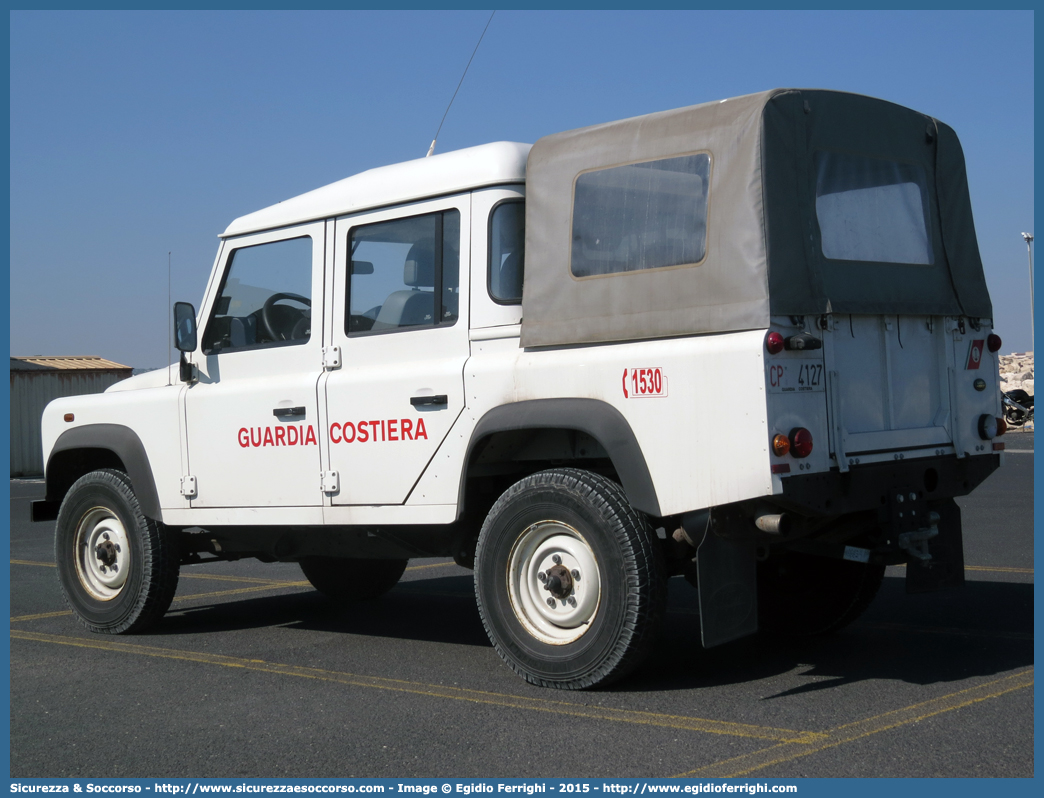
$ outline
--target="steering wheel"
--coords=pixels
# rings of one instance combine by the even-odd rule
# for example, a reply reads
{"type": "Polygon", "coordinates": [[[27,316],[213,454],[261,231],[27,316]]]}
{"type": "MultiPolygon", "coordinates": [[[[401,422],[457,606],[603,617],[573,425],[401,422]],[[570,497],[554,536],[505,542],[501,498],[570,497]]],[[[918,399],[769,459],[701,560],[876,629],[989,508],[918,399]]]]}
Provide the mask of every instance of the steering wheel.
{"type": "Polygon", "coordinates": [[[310,308],[311,300],[298,294],[281,292],[271,295],[265,302],[261,310],[260,319],[263,330],[271,340],[279,341],[303,338],[310,330],[310,313],[300,309],[275,305],[282,300],[288,300],[300,303],[310,308]]]}

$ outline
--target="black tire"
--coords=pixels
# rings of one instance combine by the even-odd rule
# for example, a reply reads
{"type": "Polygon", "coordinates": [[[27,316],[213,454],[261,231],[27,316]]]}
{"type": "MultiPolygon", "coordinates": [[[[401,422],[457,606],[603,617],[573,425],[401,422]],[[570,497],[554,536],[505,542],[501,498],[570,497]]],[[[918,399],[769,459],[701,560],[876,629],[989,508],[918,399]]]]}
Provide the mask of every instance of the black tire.
{"type": "Polygon", "coordinates": [[[375,598],[392,589],[399,581],[407,566],[408,560],[404,559],[385,560],[374,559],[321,557],[308,557],[301,560],[299,564],[306,578],[317,590],[329,598],[339,601],[355,601],[375,598]]]}
{"type": "Polygon", "coordinates": [[[878,592],[884,576],[885,566],[821,557],[789,551],[774,551],[767,560],[758,564],[758,595],[759,623],[761,630],[772,634],[805,637],[830,634],[851,623],[866,610],[878,592]]]}
{"type": "Polygon", "coordinates": [[[179,572],[179,546],[174,533],[142,513],[127,475],[117,470],[103,469],[86,474],[74,483],[63,500],[56,523],[55,552],[59,581],[67,603],[83,625],[93,632],[111,634],[141,632],[157,622],[169,608],[176,591],[179,572]]]}
{"type": "Polygon", "coordinates": [[[582,689],[609,684],[634,671],[649,654],[662,622],[666,600],[666,580],[661,551],[645,517],[630,506],[621,486],[597,474],[564,467],[531,475],[509,488],[492,507],[480,531],[475,560],[477,602],[484,627],[499,655],[515,672],[534,685],[565,689],[582,689]],[[553,568],[557,568],[554,583],[546,578],[553,568]]]}

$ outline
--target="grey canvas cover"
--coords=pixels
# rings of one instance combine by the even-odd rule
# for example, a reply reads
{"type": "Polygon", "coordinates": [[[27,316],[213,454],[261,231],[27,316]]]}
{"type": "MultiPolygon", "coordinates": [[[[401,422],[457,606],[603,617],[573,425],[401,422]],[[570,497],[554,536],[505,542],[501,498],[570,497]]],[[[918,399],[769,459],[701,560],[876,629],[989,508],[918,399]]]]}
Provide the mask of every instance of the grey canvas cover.
{"type": "Polygon", "coordinates": [[[814,90],[776,90],[559,133],[539,140],[530,152],[527,168],[526,247],[522,342],[526,347],[619,341],[765,328],[771,315],[841,313],[993,316],[973,227],[963,155],[954,131],[935,119],[887,102],[852,94],[814,90]],[[681,210],[673,214],[663,199],[675,191],[681,210]],[[640,226],[650,230],[643,241],[640,226]]]}

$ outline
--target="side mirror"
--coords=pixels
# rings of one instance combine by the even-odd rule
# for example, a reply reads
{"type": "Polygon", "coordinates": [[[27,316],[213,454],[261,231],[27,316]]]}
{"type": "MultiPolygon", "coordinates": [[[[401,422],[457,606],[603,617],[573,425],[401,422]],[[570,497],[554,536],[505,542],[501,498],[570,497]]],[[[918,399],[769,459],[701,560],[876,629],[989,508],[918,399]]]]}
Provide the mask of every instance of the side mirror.
{"type": "Polygon", "coordinates": [[[195,351],[197,344],[197,331],[194,307],[189,303],[177,301],[174,305],[174,336],[176,348],[181,352],[179,372],[179,377],[182,382],[193,382],[195,378],[194,366],[187,358],[185,353],[195,351]]]}
{"type": "Polygon", "coordinates": [[[174,305],[174,333],[175,347],[182,352],[190,352],[195,351],[197,344],[197,333],[195,311],[191,303],[177,301],[174,305]]]}

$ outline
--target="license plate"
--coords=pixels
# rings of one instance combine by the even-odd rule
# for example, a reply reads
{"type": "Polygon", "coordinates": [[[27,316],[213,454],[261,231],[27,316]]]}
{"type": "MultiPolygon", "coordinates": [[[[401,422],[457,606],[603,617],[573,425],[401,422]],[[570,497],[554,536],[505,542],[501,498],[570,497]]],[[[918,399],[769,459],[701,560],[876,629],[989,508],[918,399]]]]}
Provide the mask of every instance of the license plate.
{"type": "Polygon", "coordinates": [[[772,363],[768,369],[768,384],[770,393],[778,393],[819,392],[825,391],[825,371],[822,363],[796,361],[787,363],[772,363]]]}

